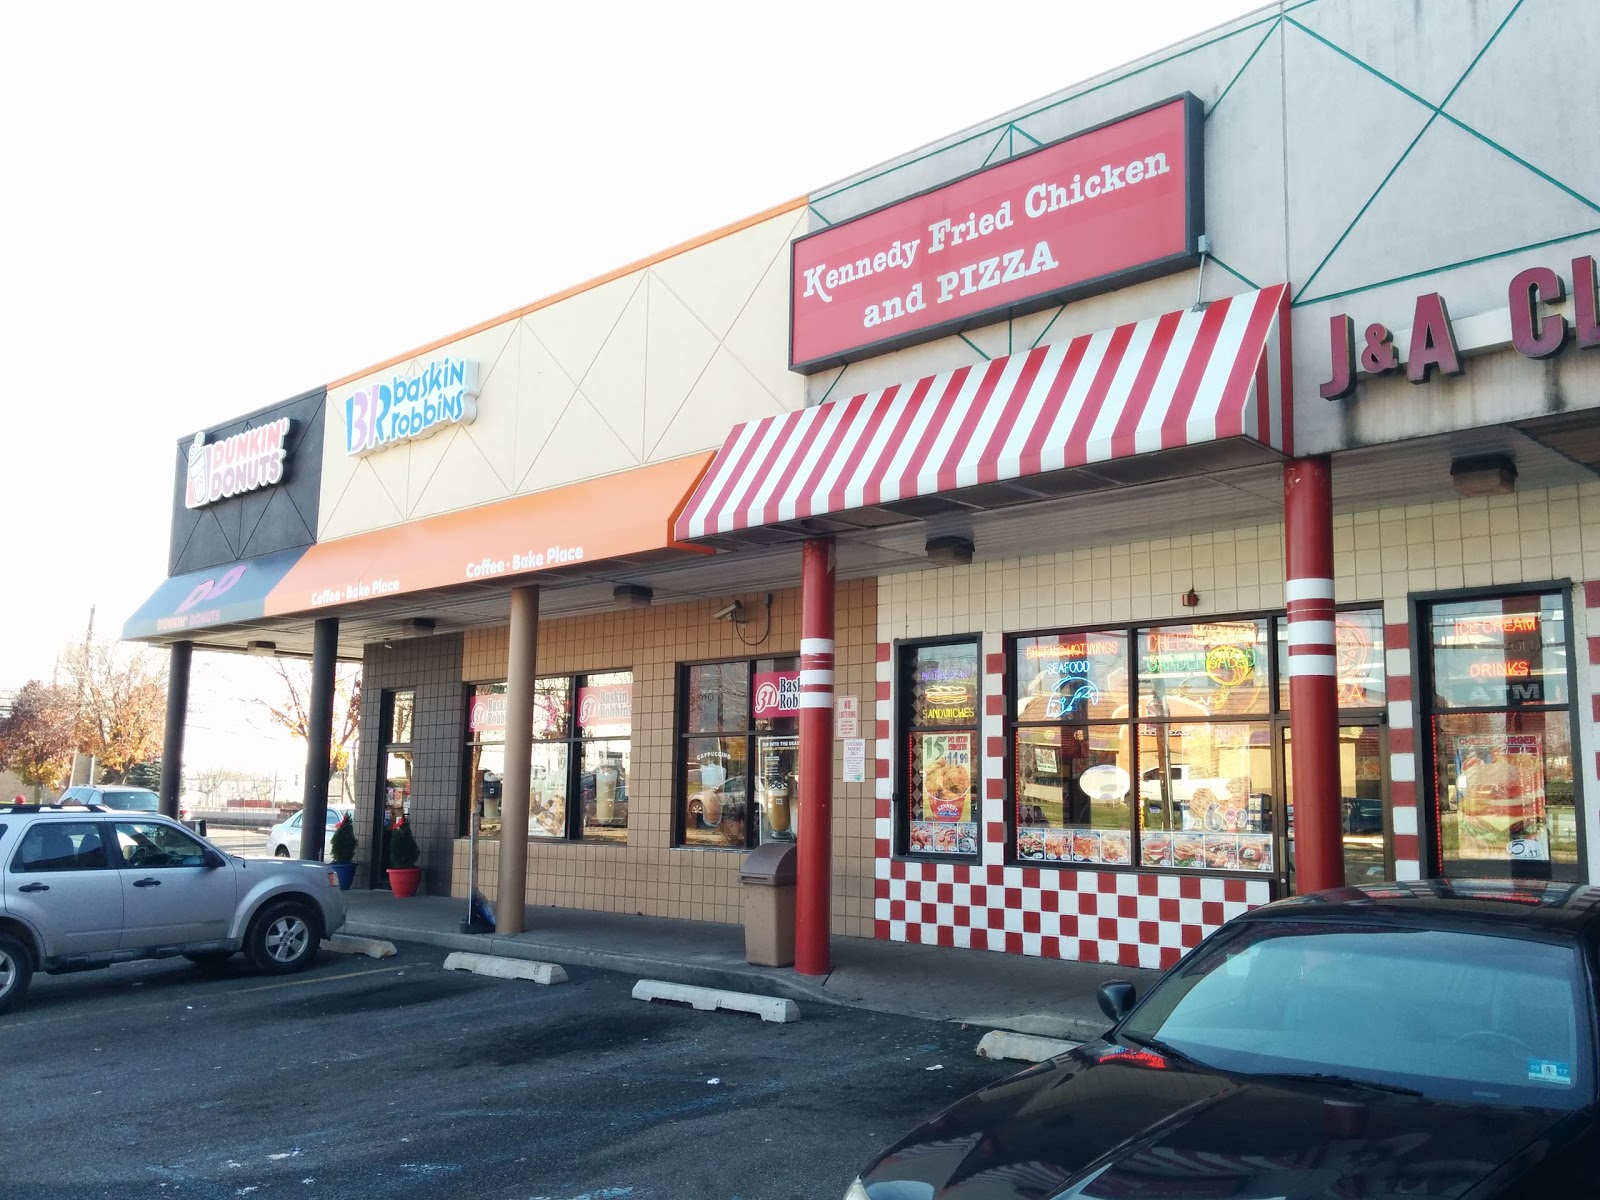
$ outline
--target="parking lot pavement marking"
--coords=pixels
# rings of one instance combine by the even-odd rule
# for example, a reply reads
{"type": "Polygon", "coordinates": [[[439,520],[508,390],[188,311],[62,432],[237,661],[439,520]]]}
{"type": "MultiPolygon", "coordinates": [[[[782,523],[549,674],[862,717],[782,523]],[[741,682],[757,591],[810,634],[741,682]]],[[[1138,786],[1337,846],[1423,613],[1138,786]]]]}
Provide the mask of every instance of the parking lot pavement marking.
{"type": "Polygon", "coordinates": [[[765,1022],[788,1023],[800,1020],[799,1006],[791,999],[748,994],[656,980],[640,979],[631,993],[634,999],[649,1001],[657,999],[689,1004],[698,1011],[722,1009],[751,1013],[760,1016],[765,1022]]]}
{"type": "Polygon", "coordinates": [[[287,980],[245,989],[240,989],[235,993],[240,995],[297,986],[306,986],[379,974],[397,974],[396,968],[385,967],[368,970],[319,977],[287,980]]]}
{"type": "Polygon", "coordinates": [[[493,978],[526,980],[545,985],[567,982],[568,977],[563,967],[557,964],[461,951],[451,952],[444,961],[443,969],[448,971],[461,970],[493,978]]]}

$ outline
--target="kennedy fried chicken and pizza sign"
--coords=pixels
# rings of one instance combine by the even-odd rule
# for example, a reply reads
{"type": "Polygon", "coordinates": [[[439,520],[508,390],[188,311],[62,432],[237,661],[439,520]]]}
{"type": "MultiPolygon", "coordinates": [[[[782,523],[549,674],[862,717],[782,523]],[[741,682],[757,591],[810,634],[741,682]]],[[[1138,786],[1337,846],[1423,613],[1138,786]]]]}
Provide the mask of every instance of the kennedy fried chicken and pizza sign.
{"type": "Polygon", "coordinates": [[[1022,155],[906,200],[806,236],[792,244],[791,368],[812,371],[1063,301],[1189,267],[1197,261],[1198,239],[1203,227],[1202,110],[1198,99],[1187,94],[1022,155]]]}

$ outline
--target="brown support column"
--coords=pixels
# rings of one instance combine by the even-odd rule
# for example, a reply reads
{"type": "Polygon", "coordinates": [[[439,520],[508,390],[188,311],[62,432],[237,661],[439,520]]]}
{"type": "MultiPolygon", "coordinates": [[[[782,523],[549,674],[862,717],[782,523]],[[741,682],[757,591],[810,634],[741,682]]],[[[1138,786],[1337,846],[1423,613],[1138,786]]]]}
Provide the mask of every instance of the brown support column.
{"type": "Polygon", "coordinates": [[[528,846],[528,813],[531,778],[531,748],[535,688],[539,587],[525,586],[512,589],[508,656],[504,767],[501,804],[501,827],[495,924],[497,933],[512,934],[523,932],[526,889],[528,846]]]}
{"type": "Polygon", "coordinates": [[[170,818],[177,818],[182,776],[182,765],[193,643],[186,640],[173,643],[170,649],[167,698],[162,755],[162,770],[159,794],[159,811],[170,818]]]}

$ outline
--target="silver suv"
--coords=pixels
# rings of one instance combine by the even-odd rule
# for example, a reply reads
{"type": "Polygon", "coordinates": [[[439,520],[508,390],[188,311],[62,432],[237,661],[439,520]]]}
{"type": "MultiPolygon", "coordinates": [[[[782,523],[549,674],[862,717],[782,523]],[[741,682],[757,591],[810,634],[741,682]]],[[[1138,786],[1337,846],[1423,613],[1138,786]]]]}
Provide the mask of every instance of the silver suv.
{"type": "Polygon", "coordinates": [[[217,963],[242,950],[259,970],[284,974],[310,966],[323,939],[344,925],[347,907],[335,875],[322,863],[232,857],[159,814],[113,812],[96,805],[77,808],[24,806],[0,807],[0,1013],[23,996],[35,971],[56,974],[101,968],[117,962],[182,955],[199,964],[217,963]]]}

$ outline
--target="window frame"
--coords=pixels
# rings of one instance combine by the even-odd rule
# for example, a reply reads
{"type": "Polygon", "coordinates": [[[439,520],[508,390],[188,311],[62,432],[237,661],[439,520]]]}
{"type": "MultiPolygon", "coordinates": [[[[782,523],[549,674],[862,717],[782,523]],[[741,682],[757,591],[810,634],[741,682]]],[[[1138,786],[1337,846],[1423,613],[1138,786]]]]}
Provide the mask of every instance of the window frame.
{"type": "Polygon", "coordinates": [[[1573,612],[1574,581],[1569,578],[1412,593],[1408,598],[1408,627],[1413,650],[1411,675],[1413,727],[1417,763],[1416,788],[1418,856],[1425,878],[1444,878],[1442,834],[1434,811],[1439,784],[1434,719],[1441,715],[1477,715],[1516,712],[1566,712],[1568,737],[1573,759],[1573,804],[1576,826],[1576,864],[1570,867],[1546,859],[1542,870],[1518,870],[1493,860],[1459,860],[1472,863],[1472,874],[1488,878],[1531,879],[1584,884],[1589,880],[1583,754],[1578,725],[1578,701],[1581,679],[1573,612]],[[1440,605],[1523,596],[1555,596],[1561,602],[1566,631],[1567,703],[1495,707],[1461,707],[1439,708],[1435,707],[1431,622],[1433,610],[1440,605]]]}
{"type": "Polygon", "coordinates": [[[984,843],[982,811],[985,795],[983,768],[985,741],[984,737],[986,654],[984,634],[978,630],[959,634],[894,640],[891,651],[892,685],[894,698],[893,737],[893,825],[892,858],[919,862],[975,864],[981,861],[984,843]],[[972,735],[970,771],[972,812],[970,823],[976,827],[975,846],[970,853],[913,849],[911,843],[911,766],[908,740],[916,733],[964,733],[972,735]],[[971,645],[975,650],[974,717],[971,725],[952,725],[914,729],[911,724],[910,689],[907,682],[908,663],[914,661],[916,652],[927,647],[971,645]]]}
{"type": "MultiPolygon", "coordinates": [[[[1281,775],[1283,732],[1291,723],[1278,633],[1287,626],[1287,612],[1281,609],[1259,609],[1194,617],[1053,627],[1007,633],[1004,637],[1003,696],[1004,862],[1008,865],[1063,870],[1089,870],[1113,872],[1165,872],[1200,877],[1264,880],[1275,887],[1288,877],[1289,846],[1286,790],[1281,775]],[[1124,864],[1061,862],[1019,857],[1018,847],[1019,828],[1016,811],[1016,739],[1019,728],[1050,728],[1052,722],[1019,722],[1015,659],[1018,642],[1034,638],[1120,632],[1127,641],[1127,717],[1120,722],[1131,730],[1141,724],[1177,725],[1222,723],[1267,726],[1269,733],[1269,785],[1272,796],[1272,869],[1263,870],[1142,864],[1142,825],[1136,795],[1145,770],[1155,768],[1142,763],[1136,739],[1130,739],[1129,861],[1124,864]],[[1140,690],[1138,636],[1141,632],[1198,624],[1235,622],[1266,621],[1264,711],[1228,717],[1219,722],[1195,717],[1145,717],[1138,713],[1140,690]]],[[[1338,708],[1339,725],[1387,725],[1388,688],[1384,704],[1338,708]]],[[[1335,613],[1376,612],[1383,627],[1382,603],[1371,600],[1338,604],[1335,613]]],[[[1386,855],[1392,858],[1391,799],[1386,768],[1383,800],[1386,855]]],[[[1056,720],[1053,727],[1067,731],[1073,724],[1056,720]]],[[[1120,723],[1089,720],[1084,727],[1120,723]]]]}
{"type": "MultiPolygon", "coordinates": [[[[530,749],[537,745],[563,745],[566,749],[563,828],[559,834],[526,834],[530,845],[586,844],[591,845],[626,845],[632,828],[631,811],[621,840],[583,836],[581,780],[584,773],[582,749],[586,742],[625,740],[614,735],[586,736],[579,722],[579,691],[597,676],[627,674],[630,695],[637,679],[637,673],[631,665],[574,671],[536,674],[534,684],[558,679],[566,683],[569,699],[565,730],[560,736],[530,737],[530,749]]],[[[471,728],[472,701],[478,688],[507,685],[505,678],[470,681],[462,685],[465,698],[461,741],[463,757],[461,805],[461,837],[470,833],[472,780],[470,767],[473,747],[486,745],[510,745],[503,732],[497,742],[475,735],[471,728]]],[[[631,776],[631,753],[634,742],[634,726],[631,716],[626,740],[629,745],[631,776]]],[[[625,783],[623,797],[629,796],[625,783]]]]}
{"type": "MultiPolygon", "coordinates": [[[[754,711],[756,666],[762,662],[794,664],[790,666],[774,666],[774,671],[799,673],[800,654],[796,651],[789,653],[774,652],[754,657],[720,657],[678,662],[676,669],[671,837],[671,849],[715,853],[745,853],[761,845],[761,822],[756,810],[755,778],[757,745],[762,738],[788,735],[769,729],[756,729],[754,711]],[[739,846],[694,844],[687,841],[688,773],[688,746],[691,740],[704,738],[741,739],[745,742],[743,781],[746,812],[744,844],[739,846]],[[689,731],[686,727],[689,709],[689,674],[695,667],[745,665],[748,701],[744,715],[745,725],[739,729],[689,731]]],[[[798,840],[794,815],[798,792],[790,797],[790,837],[773,839],[789,842],[798,840]]],[[[797,708],[792,717],[762,718],[795,721],[796,754],[798,760],[799,712],[797,708]]]]}

